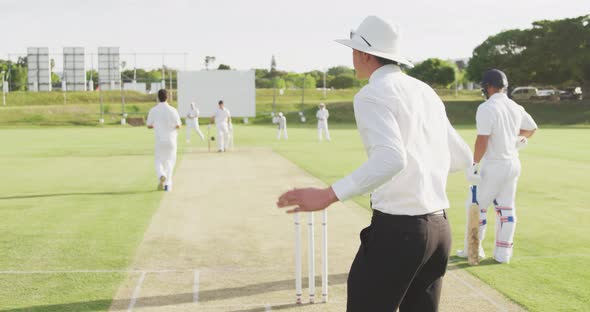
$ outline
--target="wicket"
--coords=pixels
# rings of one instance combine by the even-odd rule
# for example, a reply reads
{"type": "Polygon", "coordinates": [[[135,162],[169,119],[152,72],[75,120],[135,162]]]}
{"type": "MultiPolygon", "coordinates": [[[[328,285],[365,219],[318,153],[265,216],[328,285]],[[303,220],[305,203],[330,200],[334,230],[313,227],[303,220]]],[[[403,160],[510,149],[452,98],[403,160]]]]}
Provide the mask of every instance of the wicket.
{"type": "MultiPolygon", "coordinates": [[[[314,217],[313,212],[308,212],[308,276],[309,298],[309,303],[315,303],[315,250],[314,227],[314,217]]],[[[302,273],[301,250],[301,226],[299,213],[294,213],[295,237],[295,275],[296,301],[297,305],[302,303],[302,273]]],[[[327,248],[328,244],[327,239],[327,211],[326,209],[322,211],[322,246],[321,250],[322,272],[322,297],[324,303],[328,301],[328,257],[327,248]]]]}

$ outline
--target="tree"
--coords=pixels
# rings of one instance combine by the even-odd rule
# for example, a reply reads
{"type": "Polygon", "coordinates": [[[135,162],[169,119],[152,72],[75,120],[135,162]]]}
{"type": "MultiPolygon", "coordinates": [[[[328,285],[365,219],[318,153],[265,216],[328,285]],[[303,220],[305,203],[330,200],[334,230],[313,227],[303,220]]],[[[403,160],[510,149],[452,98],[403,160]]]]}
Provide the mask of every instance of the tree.
{"type": "Polygon", "coordinates": [[[448,62],[435,58],[430,58],[423,62],[408,70],[408,75],[412,76],[427,83],[432,86],[439,87],[446,87],[455,81],[455,67],[448,62]]]}
{"type": "Polygon", "coordinates": [[[210,69],[209,68],[209,65],[215,63],[216,59],[214,56],[206,56],[205,59],[204,63],[205,65],[206,70],[210,69]]]}
{"type": "Polygon", "coordinates": [[[338,76],[342,74],[350,74],[354,76],[354,70],[348,67],[344,66],[335,66],[337,67],[332,67],[328,69],[327,74],[330,75],[334,76],[338,76]]]}
{"type": "Polygon", "coordinates": [[[341,74],[332,79],[330,83],[330,86],[336,89],[344,89],[351,88],[355,86],[356,78],[352,75],[354,74],[347,73],[345,74],[341,74]]]}
{"type": "Polygon", "coordinates": [[[98,85],[98,73],[96,70],[92,69],[93,70],[87,70],[86,73],[86,80],[88,81],[92,80],[93,82],[93,86],[96,88],[98,85]]]}
{"type": "Polygon", "coordinates": [[[323,72],[318,70],[314,70],[307,73],[306,74],[314,78],[316,85],[315,84],[314,88],[322,88],[323,86],[323,77],[324,73],[323,72]]]}
{"type": "Polygon", "coordinates": [[[467,75],[471,80],[480,81],[482,73],[491,68],[497,68],[505,71],[511,85],[542,84],[560,85],[572,82],[577,84],[590,85],[590,15],[552,21],[546,20],[534,22],[532,28],[523,30],[516,29],[504,31],[488,38],[473,51],[473,56],[467,68],[467,75]]]}
{"type": "Polygon", "coordinates": [[[53,86],[62,84],[61,83],[61,79],[60,76],[53,72],[51,72],[51,83],[53,86]]]}
{"type": "Polygon", "coordinates": [[[8,82],[9,90],[16,91],[23,91],[27,89],[27,57],[19,57],[16,63],[12,61],[8,60],[0,60],[0,72],[3,71],[5,72],[5,78],[8,82]]]}
{"type": "Polygon", "coordinates": [[[531,80],[531,73],[517,69],[525,62],[522,54],[526,49],[527,34],[521,30],[508,30],[488,38],[473,51],[473,55],[466,70],[467,76],[470,80],[479,82],[484,72],[489,69],[496,68],[503,70],[508,76],[511,81],[518,81],[526,83],[531,80]]]}
{"type": "Polygon", "coordinates": [[[231,67],[228,65],[224,64],[220,64],[217,69],[220,70],[231,70],[231,67]]]}

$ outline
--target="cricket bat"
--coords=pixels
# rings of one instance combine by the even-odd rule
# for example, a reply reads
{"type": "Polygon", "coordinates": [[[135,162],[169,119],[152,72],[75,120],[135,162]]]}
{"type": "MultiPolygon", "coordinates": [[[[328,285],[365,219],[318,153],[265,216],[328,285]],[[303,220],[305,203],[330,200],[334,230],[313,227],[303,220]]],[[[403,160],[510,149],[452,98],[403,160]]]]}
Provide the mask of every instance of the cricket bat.
{"type": "Polygon", "coordinates": [[[477,186],[473,185],[471,188],[471,194],[472,200],[471,204],[469,208],[468,217],[468,262],[469,265],[479,265],[479,224],[480,210],[479,205],[477,199],[477,186]]]}

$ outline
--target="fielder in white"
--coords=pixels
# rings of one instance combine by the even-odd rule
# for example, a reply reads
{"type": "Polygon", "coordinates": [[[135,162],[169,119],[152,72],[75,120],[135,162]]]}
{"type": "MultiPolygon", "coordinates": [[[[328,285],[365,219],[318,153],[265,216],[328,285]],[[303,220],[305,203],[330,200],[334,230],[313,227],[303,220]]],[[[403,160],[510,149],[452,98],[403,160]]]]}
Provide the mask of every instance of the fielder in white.
{"type": "MultiPolygon", "coordinates": [[[[466,171],[469,182],[474,185],[478,185],[477,198],[480,209],[479,253],[481,258],[485,257],[481,243],[485,235],[487,224],[487,208],[494,203],[496,215],[496,225],[494,259],[501,263],[509,263],[513,253],[513,242],[517,218],[515,200],[518,178],[521,172],[521,167],[518,150],[526,146],[528,138],[532,136],[538,127],[532,117],[526,112],[524,108],[508,98],[505,92],[508,83],[506,75],[501,70],[493,69],[485,73],[481,82],[482,90],[488,99],[478,107],[476,117],[477,135],[474,154],[474,165],[466,171]],[[481,160],[482,166],[478,167],[481,160]]],[[[465,250],[458,250],[458,256],[466,258],[468,254],[466,237],[465,242],[465,250]]]]}
{"type": "Polygon", "coordinates": [[[158,190],[170,191],[172,188],[172,175],[176,160],[178,130],[181,126],[181,121],[177,110],[166,102],[168,96],[166,90],[162,89],[158,91],[159,103],[149,111],[147,122],[147,128],[154,129],[155,137],[155,162],[156,174],[159,181],[158,190]]]}
{"type": "Polygon", "coordinates": [[[325,108],[325,104],[320,102],[319,109],[316,114],[316,117],[318,121],[318,135],[319,141],[323,141],[323,137],[322,133],[325,132],[325,136],[328,141],[332,141],[331,140],[328,128],[328,123],[329,113],[327,109],[325,108]]]}
{"type": "Polygon", "coordinates": [[[204,140],[204,135],[201,131],[199,127],[199,109],[196,107],[194,102],[191,102],[190,107],[190,109],[186,116],[186,142],[190,144],[191,138],[191,134],[192,130],[195,130],[200,137],[203,142],[204,140]]]}
{"type": "Polygon", "coordinates": [[[218,152],[225,152],[229,146],[231,133],[233,129],[230,112],[227,108],[224,107],[224,103],[221,99],[218,103],[218,108],[215,113],[210,120],[216,124],[217,132],[217,136],[218,152]]]}
{"type": "Polygon", "coordinates": [[[277,139],[279,140],[281,139],[281,135],[282,133],[285,140],[289,139],[288,138],[287,127],[287,122],[286,118],[281,111],[280,113],[279,111],[277,119],[278,128],[277,135],[277,139]]]}

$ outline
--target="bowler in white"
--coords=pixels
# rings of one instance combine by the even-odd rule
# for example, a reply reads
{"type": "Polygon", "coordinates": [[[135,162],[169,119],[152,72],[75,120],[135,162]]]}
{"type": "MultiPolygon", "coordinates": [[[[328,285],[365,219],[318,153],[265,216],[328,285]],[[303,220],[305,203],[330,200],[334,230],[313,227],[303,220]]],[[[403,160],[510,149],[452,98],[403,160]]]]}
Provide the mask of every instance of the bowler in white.
{"type": "Polygon", "coordinates": [[[218,152],[223,152],[227,151],[230,142],[230,138],[231,132],[233,127],[231,121],[231,115],[229,110],[226,107],[225,109],[223,100],[218,101],[218,108],[213,115],[210,120],[215,123],[217,130],[217,136],[218,152]]]}
{"type": "Polygon", "coordinates": [[[170,191],[172,188],[172,177],[177,155],[177,142],[178,130],[181,126],[181,121],[177,110],[166,102],[168,97],[167,92],[164,88],[158,91],[158,97],[159,103],[149,111],[147,122],[147,128],[154,129],[155,137],[155,167],[158,180],[158,190],[170,191]]]}
{"type": "Polygon", "coordinates": [[[199,110],[196,106],[194,102],[191,102],[190,107],[190,109],[186,116],[186,142],[190,144],[191,138],[191,132],[194,130],[198,134],[202,141],[204,141],[204,135],[201,131],[199,127],[199,110]]]}

